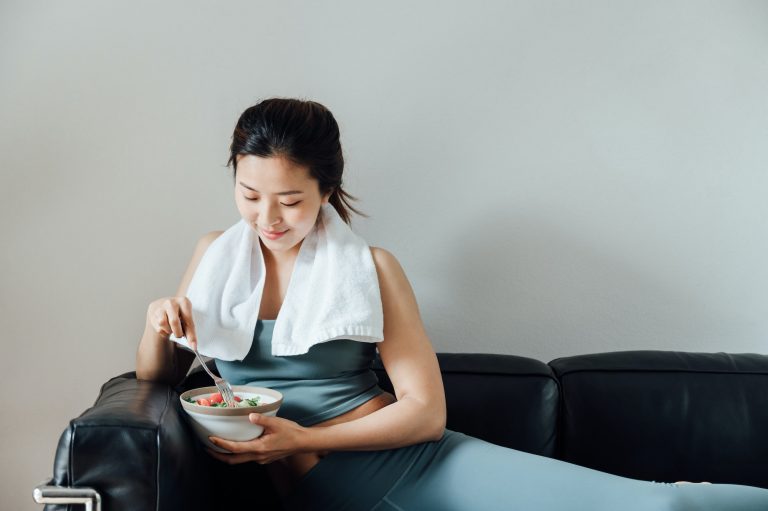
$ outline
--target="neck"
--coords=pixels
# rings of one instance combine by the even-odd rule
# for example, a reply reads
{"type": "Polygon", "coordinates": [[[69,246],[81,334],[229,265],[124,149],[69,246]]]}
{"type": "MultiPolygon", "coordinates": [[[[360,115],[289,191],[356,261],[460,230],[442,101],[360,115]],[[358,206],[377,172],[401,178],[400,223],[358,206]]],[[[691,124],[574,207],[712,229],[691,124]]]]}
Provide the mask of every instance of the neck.
{"type": "Polygon", "coordinates": [[[281,268],[293,265],[298,255],[303,240],[301,241],[294,247],[287,252],[275,252],[266,247],[260,238],[259,243],[261,244],[262,252],[266,266],[268,267],[281,268]]]}

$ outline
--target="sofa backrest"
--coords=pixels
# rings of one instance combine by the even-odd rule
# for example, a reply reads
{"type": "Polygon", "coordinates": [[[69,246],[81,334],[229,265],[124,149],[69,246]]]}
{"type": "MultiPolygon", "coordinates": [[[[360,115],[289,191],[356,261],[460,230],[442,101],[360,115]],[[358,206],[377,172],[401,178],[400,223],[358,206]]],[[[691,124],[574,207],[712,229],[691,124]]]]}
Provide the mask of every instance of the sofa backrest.
{"type": "MultiPolygon", "coordinates": [[[[752,354],[700,353],[647,350],[610,352],[558,358],[547,364],[527,357],[493,354],[438,353],[448,409],[447,428],[518,450],[559,459],[598,470],[637,479],[670,482],[680,480],[740,484],[768,488],[768,355],[752,354]]],[[[392,385],[378,357],[372,364],[382,388],[393,393],[392,385]]],[[[191,372],[184,387],[207,386],[208,377],[201,370],[191,372]]]]}
{"type": "Polygon", "coordinates": [[[561,386],[560,441],[557,458],[580,465],[631,478],[669,482],[680,480],[741,484],[768,488],[768,356],[755,354],[699,353],[667,351],[624,351],[559,358],[549,362],[561,386]]]}

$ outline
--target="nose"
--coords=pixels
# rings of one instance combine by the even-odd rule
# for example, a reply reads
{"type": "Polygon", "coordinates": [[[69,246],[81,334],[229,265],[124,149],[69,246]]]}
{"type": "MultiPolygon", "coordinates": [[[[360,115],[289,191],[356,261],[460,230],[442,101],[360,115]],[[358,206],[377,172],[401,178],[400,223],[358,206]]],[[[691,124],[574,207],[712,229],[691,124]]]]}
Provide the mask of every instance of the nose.
{"type": "Polygon", "coordinates": [[[279,215],[279,210],[277,206],[270,204],[264,200],[262,209],[257,215],[267,221],[261,224],[270,228],[274,225],[280,223],[281,219],[279,215]]]}

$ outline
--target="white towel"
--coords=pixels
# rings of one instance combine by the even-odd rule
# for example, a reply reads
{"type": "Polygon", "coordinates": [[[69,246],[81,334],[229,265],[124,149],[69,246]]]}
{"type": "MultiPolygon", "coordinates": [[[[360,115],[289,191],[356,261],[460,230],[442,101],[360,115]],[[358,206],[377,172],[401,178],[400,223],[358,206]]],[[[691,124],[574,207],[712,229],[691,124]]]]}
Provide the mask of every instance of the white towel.
{"type": "MultiPolygon", "coordinates": [[[[379,342],[383,340],[383,313],[377,273],[368,244],[345,223],[331,204],[323,204],[316,223],[301,245],[285,297],[273,329],[272,356],[287,356],[307,353],[311,346],[331,340],[344,338],[362,342],[379,342]]],[[[258,233],[242,218],[217,238],[206,250],[193,276],[186,294],[192,304],[192,314],[198,341],[198,351],[203,355],[229,361],[244,359],[252,344],[266,276],[266,270],[258,233]]],[[[177,338],[171,333],[171,340],[188,347],[186,337],[177,338]]]]}

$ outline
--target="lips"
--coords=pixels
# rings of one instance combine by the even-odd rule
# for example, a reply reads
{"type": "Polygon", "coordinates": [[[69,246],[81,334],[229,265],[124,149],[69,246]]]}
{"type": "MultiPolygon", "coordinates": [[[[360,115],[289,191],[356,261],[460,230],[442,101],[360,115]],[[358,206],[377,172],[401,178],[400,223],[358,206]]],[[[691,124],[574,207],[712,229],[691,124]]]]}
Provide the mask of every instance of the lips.
{"type": "Polygon", "coordinates": [[[264,236],[270,239],[274,240],[279,238],[287,232],[287,230],[281,232],[279,231],[266,231],[262,229],[262,234],[263,232],[264,236]]]}

